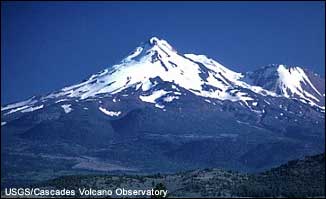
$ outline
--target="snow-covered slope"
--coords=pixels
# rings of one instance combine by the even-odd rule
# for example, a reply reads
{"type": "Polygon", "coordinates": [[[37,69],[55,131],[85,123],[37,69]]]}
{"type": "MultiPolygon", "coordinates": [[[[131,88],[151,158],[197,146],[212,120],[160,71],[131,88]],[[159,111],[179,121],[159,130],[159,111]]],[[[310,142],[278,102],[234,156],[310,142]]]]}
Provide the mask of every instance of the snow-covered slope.
{"type": "Polygon", "coordinates": [[[325,105],[325,93],[324,80],[316,74],[314,74],[300,67],[289,67],[281,64],[279,65],[272,65],[265,67],[259,69],[253,72],[248,72],[243,79],[245,81],[251,85],[259,86],[276,94],[288,98],[297,99],[303,102],[303,103],[307,103],[313,106],[317,106],[324,109],[325,105]]]}
{"type": "Polygon", "coordinates": [[[234,97],[225,92],[227,89],[231,88],[235,81],[241,77],[241,74],[231,71],[217,62],[202,55],[187,54],[185,55],[180,54],[169,45],[166,41],[153,37],[146,43],[141,46],[136,48],[130,55],[123,59],[121,63],[92,76],[86,81],[79,84],[64,88],[58,93],[51,94],[44,98],[49,98],[61,96],[72,97],[78,97],[84,99],[103,93],[109,93],[114,94],[132,86],[137,90],[147,91],[153,86],[153,82],[151,82],[150,78],[160,77],[163,81],[172,82],[190,91],[199,96],[216,98],[222,100],[229,99],[238,100],[238,97],[234,97]],[[215,87],[206,91],[205,86],[215,87]]]}
{"type": "MultiPolygon", "coordinates": [[[[240,102],[245,105],[258,103],[253,93],[263,96],[294,98],[298,99],[305,103],[324,109],[324,87],[318,90],[314,85],[303,69],[299,67],[287,67],[283,65],[262,68],[254,72],[243,74],[235,72],[222,65],[216,61],[203,55],[187,54],[178,53],[167,41],[153,37],[138,47],[129,55],[123,59],[120,63],[91,76],[89,79],[81,83],[66,87],[58,91],[42,97],[40,101],[44,102],[55,99],[58,102],[72,99],[85,100],[95,97],[102,94],[108,94],[113,95],[130,88],[136,91],[140,91],[143,93],[138,98],[146,103],[153,103],[162,96],[167,97],[166,94],[173,91],[168,92],[163,89],[150,92],[151,88],[157,86],[158,82],[152,79],[159,78],[165,82],[169,82],[173,84],[174,88],[181,87],[206,100],[210,98],[223,101],[227,100],[235,102],[240,102]]],[[[38,110],[32,106],[37,102],[32,98],[28,100],[0,108],[8,114],[16,111],[38,110]]],[[[168,96],[172,99],[167,99],[167,101],[177,100],[180,94],[178,89],[174,89],[174,96],[168,96]]],[[[38,103],[37,106],[43,106],[38,103]]]]}

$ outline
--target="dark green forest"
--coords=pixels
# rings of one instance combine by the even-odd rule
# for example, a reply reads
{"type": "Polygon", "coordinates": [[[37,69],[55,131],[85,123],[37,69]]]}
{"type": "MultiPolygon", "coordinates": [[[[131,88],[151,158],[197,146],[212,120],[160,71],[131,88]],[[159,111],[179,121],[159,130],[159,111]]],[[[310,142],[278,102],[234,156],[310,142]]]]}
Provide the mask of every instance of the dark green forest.
{"type": "Polygon", "coordinates": [[[64,176],[35,185],[36,186],[46,188],[66,188],[78,190],[78,188],[83,187],[98,189],[113,189],[120,187],[131,189],[168,189],[168,197],[285,197],[290,198],[297,197],[325,197],[325,153],[313,156],[308,156],[301,160],[294,160],[280,166],[261,173],[250,174],[231,171],[226,171],[222,169],[201,169],[171,174],[139,175],[84,175],[64,176]]]}

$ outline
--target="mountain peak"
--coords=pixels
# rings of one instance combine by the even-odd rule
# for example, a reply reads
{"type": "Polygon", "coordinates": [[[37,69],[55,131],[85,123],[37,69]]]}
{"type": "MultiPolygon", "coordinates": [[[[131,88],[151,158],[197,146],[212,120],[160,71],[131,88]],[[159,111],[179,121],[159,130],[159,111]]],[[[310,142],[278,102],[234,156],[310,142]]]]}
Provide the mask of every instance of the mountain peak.
{"type": "Polygon", "coordinates": [[[152,37],[148,40],[148,44],[149,43],[151,47],[157,46],[161,49],[166,51],[169,50],[167,51],[172,51],[176,52],[176,51],[166,40],[158,38],[159,37],[154,36],[152,37]]]}
{"type": "Polygon", "coordinates": [[[246,73],[244,80],[248,83],[252,85],[259,86],[267,90],[274,92],[279,95],[289,98],[294,98],[306,103],[310,104],[324,107],[324,99],[323,95],[324,91],[324,86],[321,85],[322,80],[317,78],[314,74],[310,72],[303,67],[295,66],[289,66],[282,64],[271,64],[254,71],[246,73]]]}
{"type": "Polygon", "coordinates": [[[154,45],[158,43],[160,40],[158,37],[154,36],[152,37],[148,40],[150,44],[154,45]]]}
{"type": "Polygon", "coordinates": [[[103,95],[109,94],[113,95],[128,89],[138,93],[141,99],[142,94],[148,95],[147,92],[151,87],[154,95],[156,83],[151,80],[157,78],[161,81],[179,87],[204,98],[210,98],[219,100],[240,101],[247,105],[257,99],[251,93],[274,96],[282,96],[288,98],[294,98],[311,105],[316,105],[320,107],[324,107],[324,85],[322,80],[316,76],[306,72],[306,70],[300,67],[290,67],[283,64],[272,64],[251,72],[244,74],[238,73],[229,69],[216,61],[204,55],[186,54],[177,53],[166,40],[153,36],[143,43],[127,56],[119,63],[96,74],[81,83],[66,87],[58,91],[45,96],[44,99],[59,98],[79,98],[82,100],[102,94],[103,95]]]}
{"type": "Polygon", "coordinates": [[[290,72],[292,71],[299,70],[307,70],[303,67],[299,66],[295,66],[283,64],[270,64],[266,66],[264,66],[260,69],[263,70],[268,69],[272,69],[272,68],[276,70],[282,69],[287,70],[290,72]]]}
{"type": "Polygon", "coordinates": [[[142,42],[140,46],[139,46],[126,57],[122,60],[123,63],[127,63],[135,61],[138,62],[142,62],[146,60],[151,59],[153,62],[159,60],[163,59],[165,57],[170,57],[173,55],[178,54],[177,52],[167,41],[154,36],[145,41],[147,42],[142,42]]]}

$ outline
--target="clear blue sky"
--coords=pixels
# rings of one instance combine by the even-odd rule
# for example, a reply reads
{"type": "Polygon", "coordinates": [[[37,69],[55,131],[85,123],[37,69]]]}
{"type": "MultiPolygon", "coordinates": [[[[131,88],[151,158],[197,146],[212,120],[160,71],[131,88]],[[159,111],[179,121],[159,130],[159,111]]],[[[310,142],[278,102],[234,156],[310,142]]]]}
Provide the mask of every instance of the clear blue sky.
{"type": "Polygon", "coordinates": [[[324,76],[325,68],[325,4],[321,2],[187,2],[122,2],[118,3],[106,2],[25,2],[2,2],[1,11],[1,104],[22,100],[33,95],[45,94],[49,92],[80,81],[97,72],[118,62],[143,41],[152,36],[157,36],[166,40],[180,52],[206,54],[233,70],[241,72],[251,70],[267,64],[276,63],[304,66],[324,76]]]}

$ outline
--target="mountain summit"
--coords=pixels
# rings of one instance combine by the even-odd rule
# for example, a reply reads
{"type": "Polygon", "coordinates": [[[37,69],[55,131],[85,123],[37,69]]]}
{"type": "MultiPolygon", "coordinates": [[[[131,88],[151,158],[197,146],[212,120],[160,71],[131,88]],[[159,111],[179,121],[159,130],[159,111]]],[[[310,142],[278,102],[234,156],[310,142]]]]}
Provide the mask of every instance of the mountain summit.
{"type": "Polygon", "coordinates": [[[61,89],[42,96],[35,96],[24,101],[6,105],[1,107],[2,168],[6,170],[6,174],[3,178],[5,183],[10,181],[24,181],[35,176],[35,172],[43,176],[54,177],[64,173],[89,171],[98,172],[118,171],[139,173],[148,172],[167,172],[194,168],[217,167],[248,171],[259,171],[293,159],[324,151],[324,145],[325,79],[301,67],[291,67],[283,65],[271,65],[243,74],[231,70],[205,55],[183,54],[175,50],[167,41],[153,37],[139,46],[119,63],[90,76],[87,80],[61,89]]]}
{"type": "MultiPolygon", "coordinates": [[[[53,99],[68,100],[66,99],[77,98],[82,100],[94,97],[101,94],[116,94],[128,88],[133,88],[134,91],[139,91],[146,92],[158,84],[158,80],[165,82],[170,82],[174,88],[181,87],[192,93],[205,99],[210,99],[227,100],[241,103],[249,107],[252,103],[256,104],[260,101],[253,95],[257,95],[277,97],[284,97],[298,100],[324,110],[325,108],[324,80],[308,73],[303,69],[299,67],[288,67],[284,65],[274,65],[262,68],[255,71],[243,74],[235,72],[222,65],[216,61],[204,55],[186,54],[180,54],[165,40],[152,37],[126,57],[120,63],[91,76],[88,80],[78,84],[66,87],[41,98],[42,100],[53,99]]],[[[8,107],[15,107],[22,111],[26,104],[22,103],[24,106],[19,106],[11,105],[2,108],[2,111],[8,110],[10,111],[8,107]]],[[[160,90],[159,93],[166,95],[165,90],[160,90]]],[[[157,94],[152,101],[162,96],[157,94]]],[[[144,99],[141,95],[139,99],[144,99]]]]}
{"type": "Polygon", "coordinates": [[[257,70],[253,72],[246,73],[247,82],[252,85],[259,86],[276,94],[289,98],[293,98],[298,99],[303,102],[308,104],[320,106],[324,109],[325,103],[325,93],[323,92],[325,81],[320,76],[300,67],[288,67],[284,65],[280,64],[281,65],[271,65],[257,70]]]}

